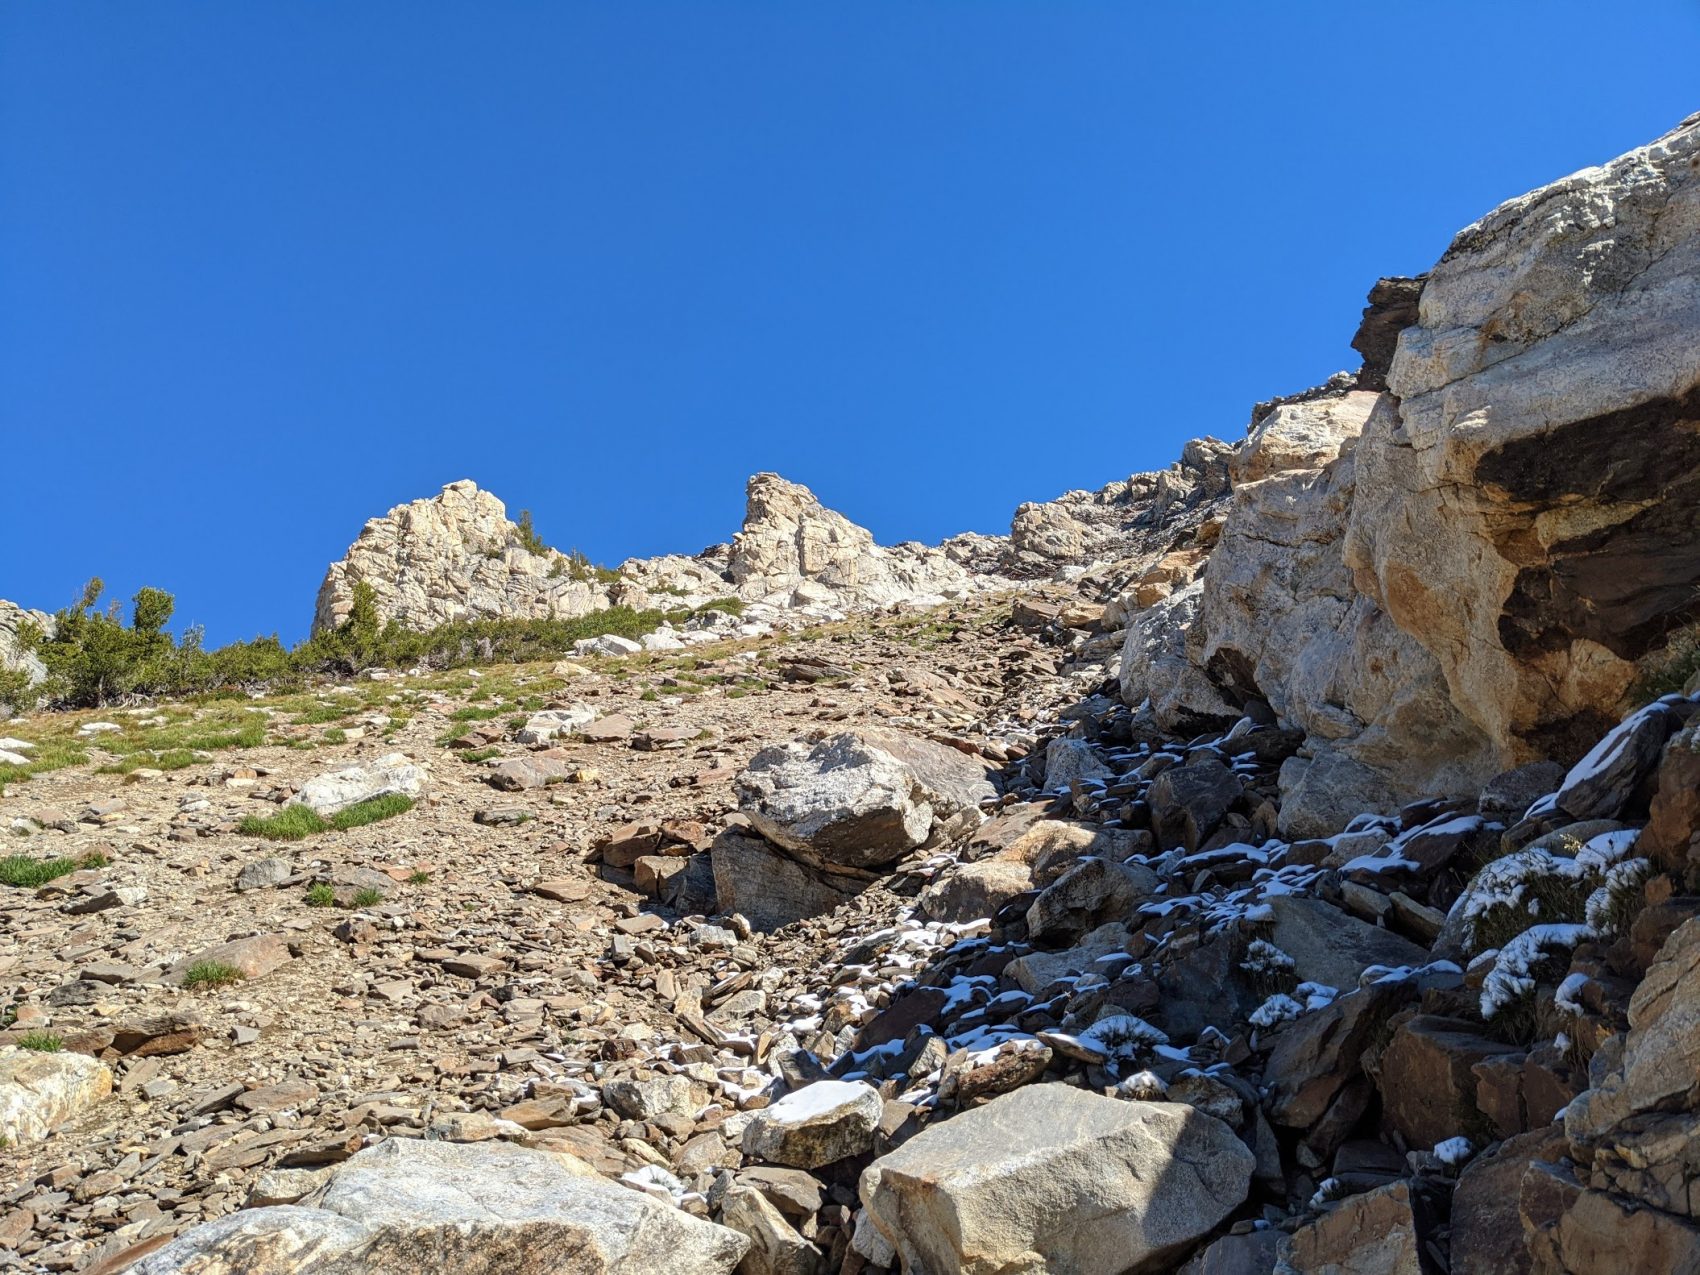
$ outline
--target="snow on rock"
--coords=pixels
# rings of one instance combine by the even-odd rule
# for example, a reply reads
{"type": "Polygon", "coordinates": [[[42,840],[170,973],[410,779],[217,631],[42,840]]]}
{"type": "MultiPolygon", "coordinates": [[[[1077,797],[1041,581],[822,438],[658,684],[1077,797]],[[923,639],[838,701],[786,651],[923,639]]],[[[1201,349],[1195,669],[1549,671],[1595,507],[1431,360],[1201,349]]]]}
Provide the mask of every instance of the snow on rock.
{"type": "Polygon", "coordinates": [[[884,1105],[877,1090],[862,1082],[821,1080],[787,1094],[772,1105],[755,1113],[742,1139],[744,1153],[756,1159],[802,1169],[815,1169],[871,1150],[884,1105]]]}

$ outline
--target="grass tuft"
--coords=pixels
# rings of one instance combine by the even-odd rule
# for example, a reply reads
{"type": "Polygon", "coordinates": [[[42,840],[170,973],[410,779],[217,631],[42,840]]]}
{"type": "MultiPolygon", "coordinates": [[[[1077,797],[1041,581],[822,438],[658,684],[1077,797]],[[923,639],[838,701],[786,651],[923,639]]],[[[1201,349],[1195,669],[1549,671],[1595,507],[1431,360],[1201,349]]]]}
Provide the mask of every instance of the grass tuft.
{"type": "Polygon", "coordinates": [[[412,809],[415,803],[412,798],[399,794],[387,794],[355,804],[331,816],[330,826],[338,830],[347,830],[376,822],[402,814],[412,809]]]}
{"type": "Polygon", "coordinates": [[[62,1051],[64,1043],[61,1037],[50,1032],[35,1030],[23,1034],[14,1042],[19,1048],[36,1052],[56,1053],[62,1051]]]}
{"type": "Polygon", "coordinates": [[[0,884],[22,888],[36,888],[53,880],[77,870],[80,865],[78,861],[70,858],[36,859],[19,855],[0,858],[0,884]]]}
{"type": "Polygon", "coordinates": [[[244,818],[238,826],[240,835],[259,837],[270,840],[294,841],[329,830],[330,825],[309,807],[299,804],[285,805],[277,814],[263,816],[251,815],[244,818]]]}
{"type": "Polygon", "coordinates": [[[241,970],[227,963],[214,960],[194,962],[183,975],[182,986],[187,989],[224,987],[241,981],[246,977],[241,970]]]}
{"type": "Polygon", "coordinates": [[[332,887],[327,884],[321,883],[311,886],[307,891],[305,897],[306,906],[314,908],[332,907],[335,902],[335,893],[332,887]]]}

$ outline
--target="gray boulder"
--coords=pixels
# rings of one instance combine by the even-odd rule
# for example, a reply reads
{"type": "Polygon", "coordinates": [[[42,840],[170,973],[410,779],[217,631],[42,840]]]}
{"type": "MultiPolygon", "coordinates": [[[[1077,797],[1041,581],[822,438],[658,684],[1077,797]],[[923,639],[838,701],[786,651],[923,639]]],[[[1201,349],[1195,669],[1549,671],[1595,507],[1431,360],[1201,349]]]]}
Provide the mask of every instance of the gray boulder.
{"type": "Polygon", "coordinates": [[[803,1169],[814,1169],[871,1150],[884,1105],[879,1093],[866,1083],[824,1080],[804,1086],[757,1112],[742,1137],[745,1154],[768,1162],[803,1169]]]}
{"type": "Polygon", "coordinates": [[[1152,871],[1140,865],[1115,863],[1102,859],[1092,858],[1081,861],[1040,893],[1026,913],[1030,939],[1055,946],[1070,942],[1105,923],[1127,920],[1136,905],[1155,891],[1159,881],[1152,871]]]}
{"type": "Polygon", "coordinates": [[[1255,1157],[1224,1123],[1179,1104],[1119,1101],[1064,1085],[1031,1085],[929,1127],[871,1165],[860,1178],[860,1196],[874,1227],[896,1250],[906,1272],[934,1275],[974,1275],[1041,1270],[1082,1275],[1122,1275],[1166,1269],[1246,1198],[1255,1157]]]}
{"type": "Polygon", "coordinates": [[[860,869],[887,865],[953,830],[979,823],[978,803],[995,795],[983,764],[952,748],[890,732],[866,730],[842,733],[815,744],[795,742],[760,750],[736,780],[742,809],[756,829],[772,843],[813,862],[860,869]]]}
{"type": "Polygon", "coordinates": [[[1268,900],[1274,914],[1274,928],[1270,941],[1293,959],[1298,980],[1318,982],[1347,992],[1357,986],[1360,973],[1369,965],[1422,966],[1431,960],[1428,950],[1387,930],[1363,922],[1319,899],[1286,894],[1268,900]]]}

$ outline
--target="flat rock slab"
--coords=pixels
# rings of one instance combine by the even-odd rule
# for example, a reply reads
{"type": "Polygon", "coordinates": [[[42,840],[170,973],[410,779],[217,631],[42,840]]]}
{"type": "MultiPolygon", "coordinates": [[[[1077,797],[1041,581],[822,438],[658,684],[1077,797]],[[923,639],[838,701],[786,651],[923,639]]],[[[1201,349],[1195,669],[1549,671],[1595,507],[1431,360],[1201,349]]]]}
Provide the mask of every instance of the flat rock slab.
{"type": "Polygon", "coordinates": [[[200,964],[221,964],[234,968],[246,979],[256,979],[284,966],[293,958],[285,939],[279,935],[257,935],[208,948],[184,959],[170,969],[167,976],[171,981],[180,982],[189,969],[200,964]]]}
{"type": "Polygon", "coordinates": [[[927,1128],[863,1172],[859,1193],[873,1225],[897,1250],[905,1271],[942,1275],[988,1275],[1017,1270],[1043,1270],[1081,1275],[1119,1275],[1163,1269],[1245,1199],[1255,1158],[1226,1124],[1181,1104],[1119,1101],[1065,1085],[1031,1085],[927,1128]]]}
{"type": "Polygon", "coordinates": [[[1274,928],[1270,941],[1293,959],[1296,978],[1328,985],[1345,992],[1357,987],[1359,974],[1370,965],[1421,967],[1432,959],[1427,949],[1397,935],[1361,921],[1319,899],[1284,894],[1267,900],[1274,913],[1274,928]]]}
{"type": "Polygon", "coordinates": [[[497,1142],[462,1144],[393,1139],[357,1153],[298,1205],[240,1211],[190,1231],[134,1266],[134,1275],[230,1275],[258,1271],[329,1275],[414,1275],[422,1271],[454,1271],[458,1275],[666,1275],[683,1271],[728,1275],[748,1251],[750,1241],[734,1231],[693,1217],[629,1188],[602,1179],[580,1161],[497,1142]]]}

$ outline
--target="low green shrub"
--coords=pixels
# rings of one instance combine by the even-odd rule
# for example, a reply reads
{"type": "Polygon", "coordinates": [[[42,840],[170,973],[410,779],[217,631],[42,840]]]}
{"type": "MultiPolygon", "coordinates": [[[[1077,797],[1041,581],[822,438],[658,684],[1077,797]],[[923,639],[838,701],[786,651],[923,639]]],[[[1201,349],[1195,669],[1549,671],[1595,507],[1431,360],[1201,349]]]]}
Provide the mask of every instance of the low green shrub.
{"type": "Polygon", "coordinates": [[[182,985],[185,989],[207,988],[211,989],[231,985],[241,981],[246,977],[240,969],[227,963],[215,960],[206,960],[193,963],[183,974],[182,985]]]}
{"type": "Polygon", "coordinates": [[[77,870],[79,866],[78,861],[70,858],[37,859],[19,855],[0,858],[0,884],[22,888],[36,888],[53,880],[77,870]]]}

